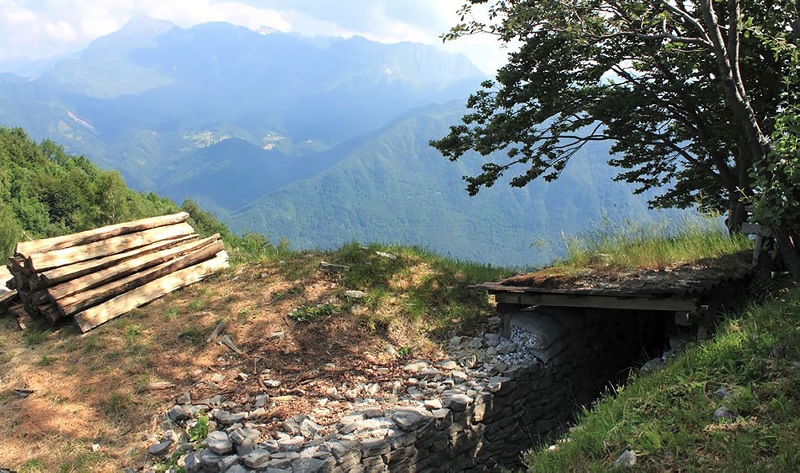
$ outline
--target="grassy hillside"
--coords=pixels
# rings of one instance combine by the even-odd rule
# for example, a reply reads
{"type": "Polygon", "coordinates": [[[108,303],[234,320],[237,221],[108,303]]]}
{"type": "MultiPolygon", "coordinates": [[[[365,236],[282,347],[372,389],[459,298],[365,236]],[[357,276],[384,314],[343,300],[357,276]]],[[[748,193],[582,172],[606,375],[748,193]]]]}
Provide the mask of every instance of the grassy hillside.
{"type": "Polygon", "coordinates": [[[271,378],[281,382],[281,387],[267,391],[278,400],[261,422],[280,424],[284,418],[312,410],[327,401],[333,417],[346,408],[330,398],[329,389],[358,382],[375,382],[381,372],[397,374],[410,359],[426,356],[439,357],[452,329],[468,334],[494,312],[484,297],[466,286],[506,275],[504,270],[455,262],[413,248],[349,244],[331,252],[292,252],[277,248],[258,262],[243,263],[107,323],[81,337],[72,326],[51,327],[40,324],[20,333],[12,319],[0,316],[0,419],[0,466],[24,473],[61,471],[68,472],[121,471],[126,467],[142,468],[160,418],[179,396],[190,391],[196,400],[223,393],[226,398],[240,403],[266,391],[255,380],[268,367],[271,378]],[[226,333],[245,354],[240,357],[220,344],[205,340],[221,321],[228,323],[226,333]],[[345,271],[325,270],[322,261],[350,268],[345,271]],[[28,397],[15,396],[14,389],[32,390],[28,397]],[[346,291],[363,291],[364,298],[355,298],[346,291]],[[212,382],[212,377],[222,374],[225,380],[212,382]]]}
{"type": "Polygon", "coordinates": [[[576,426],[552,447],[545,446],[527,455],[527,465],[535,472],[606,471],[615,469],[614,462],[626,451],[634,452],[637,459],[632,471],[797,471],[800,466],[800,420],[800,287],[793,283],[725,321],[714,339],[689,348],[659,372],[637,377],[584,412],[576,426]],[[725,407],[730,414],[715,420],[715,412],[725,407]]]}
{"type": "MultiPolygon", "coordinates": [[[[796,282],[778,279],[762,289],[760,300],[755,300],[747,307],[722,319],[714,338],[692,345],[655,373],[633,375],[624,386],[619,386],[584,411],[567,435],[528,453],[525,460],[532,472],[617,471],[624,458],[636,457],[630,471],[797,471],[800,461],[797,439],[800,434],[800,327],[800,285],[796,282]]],[[[627,235],[598,229],[590,235],[574,241],[570,257],[559,264],[558,272],[602,267],[609,271],[623,271],[632,267],[658,269],[706,258],[719,258],[749,249],[750,243],[746,238],[728,238],[713,230],[714,221],[683,221],[676,234],[660,235],[662,227],[639,228],[627,235]]]]}
{"type": "MultiPolygon", "coordinates": [[[[198,398],[223,391],[247,400],[262,389],[252,381],[266,366],[287,387],[271,416],[281,418],[307,410],[343,381],[373,379],[377,366],[393,373],[412,356],[443,356],[442,342],[454,331],[469,334],[495,313],[485,297],[468,289],[469,285],[508,276],[507,270],[455,261],[412,247],[348,243],[328,251],[291,251],[285,241],[276,245],[260,234],[235,235],[190,200],[181,207],[193,216],[192,224],[203,233],[222,232],[235,263],[233,268],[125,315],[80,338],[72,326],[50,327],[41,323],[21,333],[11,318],[0,318],[0,419],[0,466],[23,472],[76,471],[120,471],[127,466],[141,467],[159,418],[178,396],[191,390],[198,398]],[[205,339],[222,320],[228,324],[227,333],[248,357],[245,363],[224,347],[205,339]],[[313,377],[301,397],[290,389],[313,377]],[[332,364],[342,378],[323,371],[332,364]],[[225,380],[216,385],[211,379],[222,372],[225,380]]],[[[626,450],[635,453],[637,471],[796,471],[800,465],[797,440],[800,435],[800,286],[790,282],[723,322],[714,339],[692,346],[659,372],[635,377],[585,411],[566,437],[525,456],[531,471],[602,471],[615,469],[614,463],[626,450]]],[[[172,201],[130,191],[116,173],[103,172],[83,158],[68,155],[51,142],[35,143],[20,129],[0,129],[0,240],[6,253],[18,238],[48,236],[178,209],[172,201]]],[[[571,254],[564,267],[602,266],[612,269],[643,266],[658,268],[747,249],[748,240],[723,238],[712,219],[706,228],[694,229],[684,222],[682,232],[654,227],[619,238],[601,228],[579,240],[567,239],[571,254]]],[[[432,225],[447,225],[431,216],[432,225]]]]}

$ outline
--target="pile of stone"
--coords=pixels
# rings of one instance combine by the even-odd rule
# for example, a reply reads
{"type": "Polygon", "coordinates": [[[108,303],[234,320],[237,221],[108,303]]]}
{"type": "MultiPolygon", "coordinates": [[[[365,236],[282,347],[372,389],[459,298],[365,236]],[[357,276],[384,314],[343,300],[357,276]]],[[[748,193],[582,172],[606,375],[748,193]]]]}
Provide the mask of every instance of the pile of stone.
{"type": "Polygon", "coordinates": [[[453,337],[449,344],[450,360],[416,360],[403,367],[407,377],[382,387],[370,397],[368,385],[354,387],[366,397],[352,398],[352,410],[333,425],[319,425],[316,411],[284,419],[279,431],[266,429],[270,398],[263,394],[247,405],[238,405],[218,397],[193,402],[188,392],[162,418],[162,436],[153,436],[149,453],[154,456],[154,465],[178,452],[178,464],[188,472],[307,471],[423,471],[430,468],[461,470],[467,468],[489,469],[519,465],[521,451],[529,447],[533,438],[560,425],[572,409],[562,409],[569,384],[563,375],[535,356],[519,353],[514,342],[499,336],[499,319],[493,319],[495,329],[479,337],[453,337]],[[209,433],[203,441],[191,442],[187,440],[203,417],[207,416],[209,433]]]}

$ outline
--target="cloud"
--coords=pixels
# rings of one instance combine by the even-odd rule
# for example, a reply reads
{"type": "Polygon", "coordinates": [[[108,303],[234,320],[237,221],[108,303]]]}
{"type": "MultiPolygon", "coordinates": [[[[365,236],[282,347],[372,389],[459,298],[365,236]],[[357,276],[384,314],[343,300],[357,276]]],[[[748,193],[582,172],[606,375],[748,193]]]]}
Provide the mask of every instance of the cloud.
{"type": "MultiPolygon", "coordinates": [[[[358,34],[374,41],[387,42],[410,41],[441,45],[438,37],[458,20],[456,12],[464,0],[177,0],[12,0],[0,0],[0,60],[16,57],[41,58],[78,51],[92,40],[117,30],[132,18],[144,15],[171,21],[184,28],[210,21],[223,21],[255,29],[263,25],[282,31],[310,35],[351,37],[358,34]]],[[[498,61],[499,50],[494,38],[465,38],[444,46],[448,50],[466,53],[484,70],[496,68],[502,61],[498,61]]]]}

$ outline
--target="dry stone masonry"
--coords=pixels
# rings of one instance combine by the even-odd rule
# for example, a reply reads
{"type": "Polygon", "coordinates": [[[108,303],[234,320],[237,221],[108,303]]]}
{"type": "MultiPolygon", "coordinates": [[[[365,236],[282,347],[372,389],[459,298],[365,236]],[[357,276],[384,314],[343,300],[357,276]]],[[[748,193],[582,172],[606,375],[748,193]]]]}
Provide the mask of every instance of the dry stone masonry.
{"type": "Polygon", "coordinates": [[[284,419],[282,431],[266,431],[259,421],[270,398],[266,395],[259,396],[249,405],[235,405],[219,397],[194,402],[187,393],[163,416],[163,435],[155,439],[148,452],[159,459],[174,456],[187,472],[238,472],[477,471],[519,466],[522,452],[535,442],[565,426],[580,406],[590,403],[603,387],[637,362],[645,361],[643,348],[663,349],[665,320],[659,314],[619,311],[588,311],[539,308],[536,312],[523,312],[513,315],[511,340],[500,337],[499,319],[494,317],[488,331],[479,337],[453,337],[449,343],[450,360],[418,360],[405,365],[406,378],[378,388],[392,393],[392,408],[375,402],[376,390],[362,386],[365,397],[353,400],[353,410],[334,425],[317,425],[313,411],[284,419]],[[194,444],[186,440],[202,414],[209,416],[209,433],[205,439],[194,444]]]}

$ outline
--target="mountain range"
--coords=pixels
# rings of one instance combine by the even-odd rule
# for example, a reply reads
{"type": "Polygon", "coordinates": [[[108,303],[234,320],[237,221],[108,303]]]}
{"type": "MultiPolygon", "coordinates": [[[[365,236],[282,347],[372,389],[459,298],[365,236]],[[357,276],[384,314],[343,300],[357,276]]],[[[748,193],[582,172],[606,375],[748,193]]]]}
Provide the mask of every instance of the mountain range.
{"type": "Polygon", "coordinates": [[[558,255],[561,233],[578,234],[605,216],[648,219],[644,198],[632,195],[629,186],[612,182],[613,170],[607,165],[608,147],[595,144],[573,160],[558,181],[514,189],[500,184],[469,198],[460,177],[479,170],[481,157],[452,164],[427,145],[429,140],[443,136],[464,112],[465,99],[486,77],[464,56],[446,53],[432,46],[411,43],[383,44],[360,38],[310,38],[263,29],[256,31],[224,23],[208,23],[185,29],[163,20],[137,17],[116,33],[97,39],[75,56],[42,63],[33,77],[21,75],[34,69],[27,63],[0,75],[0,126],[21,126],[37,139],[51,138],[71,153],[82,154],[105,168],[116,169],[135,190],[152,191],[179,201],[189,197],[239,231],[260,231],[275,239],[285,236],[293,247],[329,247],[350,241],[416,244],[458,258],[504,265],[539,265],[558,255]]]}

